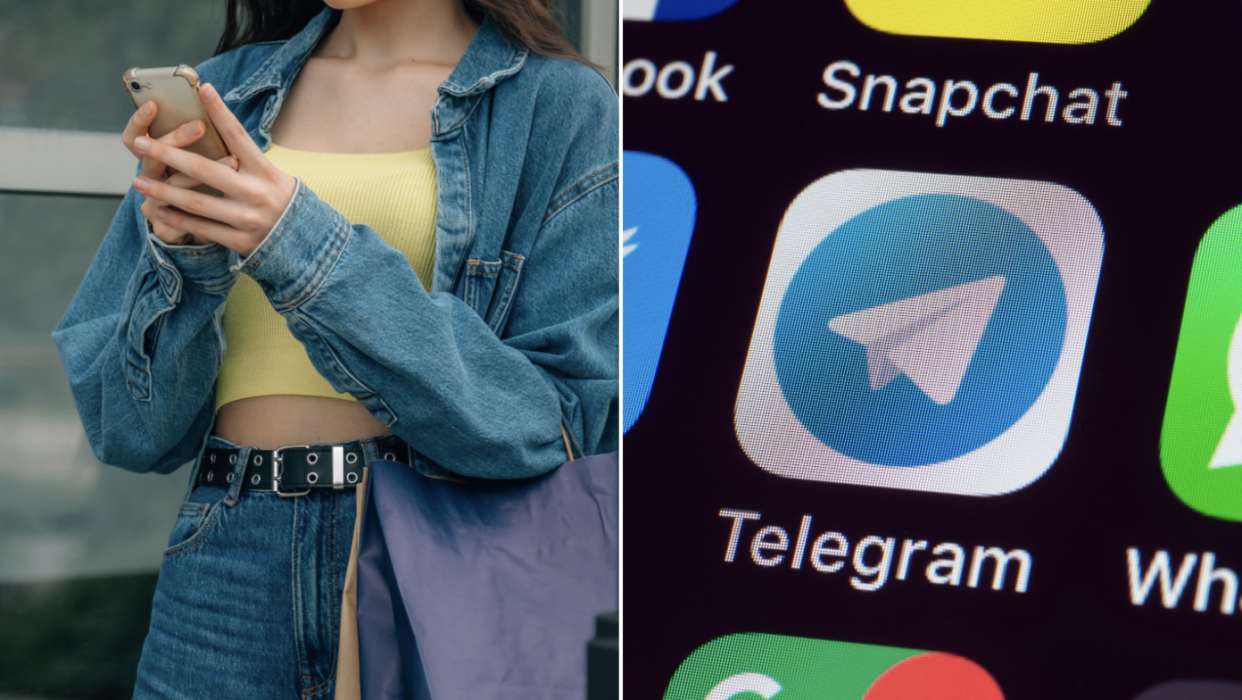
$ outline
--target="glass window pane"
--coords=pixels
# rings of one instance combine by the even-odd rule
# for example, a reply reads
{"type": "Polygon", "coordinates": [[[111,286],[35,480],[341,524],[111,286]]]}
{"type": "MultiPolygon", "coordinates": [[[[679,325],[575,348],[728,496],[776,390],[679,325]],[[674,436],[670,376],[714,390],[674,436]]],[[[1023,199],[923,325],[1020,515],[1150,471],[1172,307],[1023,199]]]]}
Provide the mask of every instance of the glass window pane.
{"type": "Polygon", "coordinates": [[[120,132],[133,110],[133,104],[120,82],[123,72],[132,67],[159,67],[183,63],[194,65],[210,57],[223,29],[224,0],[37,0],[0,0],[0,97],[0,126],[120,132]]]}
{"type": "Polygon", "coordinates": [[[0,480],[6,487],[0,490],[0,582],[31,581],[157,569],[163,545],[185,488],[184,474],[170,476],[140,475],[101,465],[93,456],[72,402],[67,380],[50,335],[81,280],[118,205],[119,199],[0,194],[0,480]]]}
{"type": "Polygon", "coordinates": [[[156,571],[189,476],[184,470],[170,476],[135,474],[100,464],[93,456],[73,404],[65,373],[50,335],[80,283],[120,202],[119,198],[0,194],[0,683],[0,697],[115,698],[130,697],[138,656],[146,631],[156,571]]]}

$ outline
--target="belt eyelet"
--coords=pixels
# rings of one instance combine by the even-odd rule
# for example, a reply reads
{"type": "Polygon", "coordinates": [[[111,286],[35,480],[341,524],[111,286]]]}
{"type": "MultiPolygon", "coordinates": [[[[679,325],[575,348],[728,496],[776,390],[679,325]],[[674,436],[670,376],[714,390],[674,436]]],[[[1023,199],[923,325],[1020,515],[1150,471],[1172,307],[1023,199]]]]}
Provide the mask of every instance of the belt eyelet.
{"type": "Polygon", "coordinates": [[[252,484],[257,486],[260,482],[260,475],[256,473],[256,474],[252,475],[251,480],[250,480],[252,484]]]}
{"type": "Polygon", "coordinates": [[[318,480],[318,476],[317,472],[311,472],[306,475],[306,479],[307,483],[311,484],[315,484],[318,480]]]}
{"type": "Polygon", "coordinates": [[[311,465],[317,464],[318,460],[318,454],[311,452],[306,457],[306,462],[311,465]]]}

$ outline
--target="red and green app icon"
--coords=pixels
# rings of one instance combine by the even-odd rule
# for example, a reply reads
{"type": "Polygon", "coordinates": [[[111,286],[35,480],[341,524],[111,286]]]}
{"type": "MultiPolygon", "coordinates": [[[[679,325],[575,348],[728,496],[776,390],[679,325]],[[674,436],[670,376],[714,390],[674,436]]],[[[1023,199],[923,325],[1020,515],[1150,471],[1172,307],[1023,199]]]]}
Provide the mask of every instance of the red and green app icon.
{"type": "Polygon", "coordinates": [[[748,633],[723,636],[700,647],[680,665],[663,698],[669,700],[1003,700],[1003,695],[995,680],[982,667],[963,657],[940,652],[765,634],[748,633]]]}

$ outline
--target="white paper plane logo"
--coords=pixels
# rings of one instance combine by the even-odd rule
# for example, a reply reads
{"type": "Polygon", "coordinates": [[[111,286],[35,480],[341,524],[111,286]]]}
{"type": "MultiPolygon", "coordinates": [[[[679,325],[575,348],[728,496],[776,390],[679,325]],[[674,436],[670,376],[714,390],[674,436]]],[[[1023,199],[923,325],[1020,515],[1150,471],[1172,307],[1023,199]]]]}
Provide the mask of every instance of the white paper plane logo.
{"type": "Polygon", "coordinates": [[[640,245],[636,242],[632,244],[628,243],[638,231],[638,226],[623,231],[622,244],[622,256],[626,257],[640,245]]]}
{"type": "Polygon", "coordinates": [[[904,374],[937,405],[949,404],[955,396],[1003,291],[1006,281],[1003,275],[986,278],[836,317],[828,323],[830,330],[865,346],[871,390],[881,390],[899,375],[904,374]]]}

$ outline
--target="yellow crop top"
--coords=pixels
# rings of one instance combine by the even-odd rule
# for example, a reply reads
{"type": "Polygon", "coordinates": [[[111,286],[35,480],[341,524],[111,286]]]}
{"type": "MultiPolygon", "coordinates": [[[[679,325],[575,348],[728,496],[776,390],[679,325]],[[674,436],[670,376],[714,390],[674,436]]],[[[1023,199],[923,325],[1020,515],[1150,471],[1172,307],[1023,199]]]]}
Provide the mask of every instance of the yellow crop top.
{"type": "MultiPolygon", "coordinates": [[[[280,170],[299,177],[316,195],[354,223],[365,223],[407,258],[425,288],[429,287],[434,263],[436,203],[435,168],[430,149],[409,152],[378,154],[340,154],[297,151],[272,144],[266,155],[280,170]]],[[[280,394],[304,395],[354,400],[349,394],[338,394],[313,366],[303,346],[291,334],[284,319],[272,307],[256,282],[243,274],[229,294],[222,320],[227,349],[216,385],[216,409],[240,398],[280,394]]]]}

